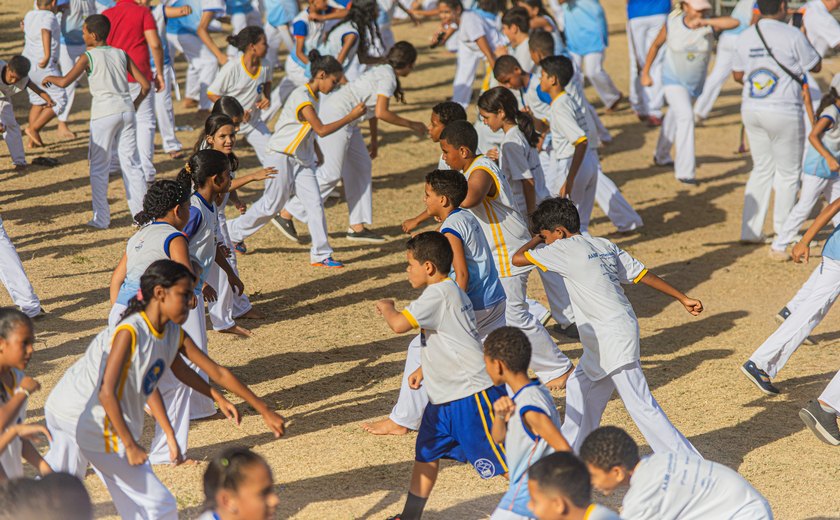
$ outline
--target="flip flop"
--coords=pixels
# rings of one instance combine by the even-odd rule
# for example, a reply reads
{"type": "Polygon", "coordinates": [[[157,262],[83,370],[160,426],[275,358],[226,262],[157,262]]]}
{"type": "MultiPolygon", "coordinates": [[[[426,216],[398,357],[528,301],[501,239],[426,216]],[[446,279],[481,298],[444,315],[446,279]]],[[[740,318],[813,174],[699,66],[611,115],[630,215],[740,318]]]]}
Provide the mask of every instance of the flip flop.
{"type": "Polygon", "coordinates": [[[47,167],[49,168],[54,167],[59,165],[59,161],[53,158],[47,157],[37,157],[30,162],[35,165],[47,167]]]}

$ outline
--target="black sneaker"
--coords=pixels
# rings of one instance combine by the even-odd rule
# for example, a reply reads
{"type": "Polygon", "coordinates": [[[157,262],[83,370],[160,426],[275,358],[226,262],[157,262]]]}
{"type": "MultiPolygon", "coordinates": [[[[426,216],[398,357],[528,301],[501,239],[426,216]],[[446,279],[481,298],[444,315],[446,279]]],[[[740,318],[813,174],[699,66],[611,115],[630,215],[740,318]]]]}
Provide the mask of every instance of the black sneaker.
{"type": "Polygon", "coordinates": [[[819,402],[815,400],[810,400],[805,408],[802,408],[799,413],[800,417],[805,424],[819,439],[828,444],[834,446],[840,445],[840,430],[837,423],[837,414],[823,410],[819,402]]]}
{"type": "Polygon", "coordinates": [[[300,243],[299,237],[294,225],[293,221],[290,219],[286,219],[278,215],[271,220],[275,227],[280,230],[283,235],[290,240],[296,243],[300,243]]]}
{"type": "Polygon", "coordinates": [[[377,234],[366,228],[364,228],[360,231],[355,231],[349,228],[345,236],[348,240],[364,242],[371,243],[383,243],[387,240],[382,236],[377,234]]]}
{"type": "Polygon", "coordinates": [[[741,371],[746,375],[748,379],[752,382],[763,392],[768,395],[777,395],[781,392],[771,383],[769,375],[763,370],[758,368],[753,361],[749,360],[741,367],[741,371]]]}
{"type": "Polygon", "coordinates": [[[580,339],[579,331],[576,324],[572,323],[572,324],[564,328],[559,324],[554,324],[553,330],[558,333],[562,334],[571,339],[580,339]]]}
{"type": "MultiPolygon", "coordinates": [[[[791,315],[791,311],[785,306],[779,311],[775,317],[777,323],[781,324],[791,315]]],[[[803,341],[804,344],[809,345],[815,345],[818,343],[812,336],[807,336],[803,341]]]]}

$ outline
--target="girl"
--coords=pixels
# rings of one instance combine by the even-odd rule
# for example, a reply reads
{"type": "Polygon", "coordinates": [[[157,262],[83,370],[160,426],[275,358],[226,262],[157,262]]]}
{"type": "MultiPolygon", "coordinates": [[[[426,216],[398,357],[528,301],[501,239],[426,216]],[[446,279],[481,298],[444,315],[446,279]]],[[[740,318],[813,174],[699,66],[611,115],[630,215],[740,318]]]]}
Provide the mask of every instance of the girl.
{"type": "Polygon", "coordinates": [[[523,8],[528,12],[530,19],[530,30],[543,30],[551,34],[555,42],[554,55],[564,54],[565,46],[563,39],[563,34],[553,16],[544,7],[542,0],[518,0],[515,5],[523,8]]]}
{"type": "Polygon", "coordinates": [[[642,74],[641,84],[646,87],[652,86],[654,81],[650,72],[660,48],[666,44],[666,49],[661,78],[664,93],[669,109],[661,128],[654,161],[658,165],[674,164],[676,179],[684,184],[697,185],[695,170],[696,166],[695,157],[693,100],[702,92],[707,72],[709,58],[714,44],[715,32],[736,28],[740,22],[731,17],[706,18],[709,4],[701,0],[689,0],[681,2],[681,10],[672,13],[651,46],[642,74]],[[673,144],[676,149],[676,160],[671,160],[670,151],[673,144]]]}
{"type": "Polygon", "coordinates": [[[279,499],[274,489],[273,475],[267,462],[259,455],[245,448],[233,447],[223,451],[210,462],[203,476],[206,512],[197,520],[262,520],[275,518],[279,499]]]}
{"type": "Polygon", "coordinates": [[[268,93],[271,92],[271,70],[263,64],[268,49],[264,31],[259,27],[249,26],[234,36],[227,37],[230,44],[244,53],[237,59],[233,59],[224,65],[208,88],[207,95],[214,104],[223,96],[229,96],[238,100],[249,114],[248,119],[242,121],[238,132],[251,144],[261,164],[265,165],[265,155],[270,132],[260,117],[261,110],[269,108],[270,102],[268,93]]]}
{"type": "MultiPolygon", "coordinates": [[[[828,93],[822,99],[817,111],[817,120],[809,135],[809,145],[803,167],[802,185],[798,202],[788,216],[780,232],[774,239],[769,252],[770,257],[784,262],[789,258],[785,251],[787,246],[792,243],[800,227],[809,216],[814,206],[822,196],[829,204],[840,196],[840,184],[837,179],[840,168],[840,130],[837,123],[840,119],[840,96],[837,91],[840,87],[840,74],[834,76],[828,93]]],[[[835,226],[840,225],[840,216],[835,215],[832,222],[835,226]]]]}
{"type": "Polygon", "coordinates": [[[48,398],[45,408],[48,427],[53,436],[52,449],[48,455],[53,466],[83,478],[89,461],[106,485],[122,518],[177,519],[177,505],[174,498],[153,473],[145,450],[136,442],[142,432],[146,400],[158,422],[167,421],[156,388],[169,367],[179,380],[216,401],[224,414],[235,422],[239,422],[238,410],[218,391],[211,387],[186,364],[180,353],[214,376],[225,387],[255,403],[276,437],[284,432],[284,420],[272,412],[228,371],[212,362],[179,326],[187,317],[196,279],[187,267],[169,260],[160,260],[153,263],[142,276],[138,292],[129,302],[125,314],[115,330],[107,329],[99,333],[83,355],[64,375],[48,398]]]}
{"type": "Polygon", "coordinates": [[[343,21],[335,26],[326,33],[324,44],[320,47],[323,54],[335,56],[342,65],[348,81],[354,81],[364,70],[362,66],[371,60],[371,53],[377,42],[381,42],[381,34],[376,23],[378,6],[374,0],[360,0],[352,3],[347,15],[343,21]]]}
{"type": "MultiPolygon", "coordinates": [[[[231,29],[231,34],[237,34],[247,27],[252,26],[262,26],[261,14],[254,6],[250,0],[225,0],[226,12],[230,19],[231,29]]],[[[229,37],[227,41],[229,44],[226,50],[227,55],[229,59],[234,59],[238,53],[243,51],[239,47],[231,42],[229,37]]]]}
{"type": "Polygon", "coordinates": [[[479,112],[486,125],[494,132],[504,130],[504,138],[497,153],[500,169],[507,178],[512,190],[517,208],[525,219],[535,210],[537,204],[550,196],[545,184],[545,180],[536,147],[540,139],[539,134],[535,131],[532,118],[517,108],[517,100],[511,91],[503,87],[495,87],[481,95],[478,101],[479,112]]]}
{"type": "Polygon", "coordinates": [[[279,58],[278,53],[281,43],[289,53],[294,50],[294,45],[292,37],[290,24],[300,11],[297,0],[267,0],[264,2],[265,8],[266,20],[264,26],[264,31],[266,35],[268,48],[267,62],[269,67],[274,71],[279,64],[279,58]]]}
{"type": "Polygon", "coordinates": [[[322,57],[316,50],[310,54],[312,78],[309,82],[293,91],[284,105],[274,133],[270,139],[267,162],[277,170],[277,175],[266,181],[263,196],[240,217],[228,223],[231,238],[238,250],[244,250],[244,240],[257,231],[273,217],[287,202],[293,190],[296,195],[308,209],[307,221],[312,239],[310,255],[312,266],[339,268],[344,266],[332,258],[332,250],[328,242],[323,205],[315,173],[316,155],[321,153],[316,144],[313,133],[323,138],[333,133],[366,113],[364,102],[348,107],[343,116],[327,124],[323,124],[318,114],[319,95],[330,93],[342,78],[342,66],[333,56],[322,57]]]}
{"type": "MultiPolygon", "coordinates": [[[[0,384],[0,431],[5,432],[0,438],[6,437],[5,431],[20,432],[25,419],[28,401],[31,394],[39,390],[41,385],[35,380],[23,374],[33,353],[34,327],[31,319],[25,313],[13,308],[0,308],[0,384]]],[[[53,471],[27,438],[17,437],[9,441],[7,446],[0,451],[0,477],[11,479],[23,477],[22,456],[43,476],[53,471]]]]}

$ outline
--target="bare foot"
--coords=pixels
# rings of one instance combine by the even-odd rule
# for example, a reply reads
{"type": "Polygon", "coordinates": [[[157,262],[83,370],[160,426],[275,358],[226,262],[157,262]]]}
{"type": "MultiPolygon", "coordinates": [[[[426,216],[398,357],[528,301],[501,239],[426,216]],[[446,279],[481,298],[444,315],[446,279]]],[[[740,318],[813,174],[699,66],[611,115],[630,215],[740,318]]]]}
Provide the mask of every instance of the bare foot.
{"type": "Polygon", "coordinates": [[[169,152],[169,154],[170,158],[175,159],[181,159],[184,157],[184,153],[181,149],[177,151],[169,152]]]}
{"type": "Polygon", "coordinates": [[[366,432],[376,435],[404,435],[408,433],[410,429],[399,425],[389,418],[387,418],[382,420],[370,423],[367,423],[362,426],[366,432]]]}
{"type": "Polygon", "coordinates": [[[171,464],[173,467],[178,466],[194,466],[198,464],[199,464],[199,462],[193,459],[189,458],[185,458],[184,460],[177,464],[171,464]]]}
{"type": "Polygon", "coordinates": [[[220,330],[217,332],[228,334],[232,334],[248,338],[253,337],[253,333],[249,330],[242,327],[238,325],[234,325],[234,326],[227,329],[220,330]]]}
{"type": "Polygon", "coordinates": [[[547,382],[545,386],[550,390],[560,390],[565,388],[567,380],[572,373],[574,366],[567,371],[567,372],[551,381],[547,382]]]}
{"type": "Polygon", "coordinates": [[[44,145],[38,133],[31,130],[28,128],[23,131],[29,139],[27,145],[28,148],[44,147],[44,145]]]}
{"type": "Polygon", "coordinates": [[[248,319],[259,320],[265,317],[253,308],[250,309],[250,310],[243,314],[237,317],[237,319],[248,319]]]}
{"type": "Polygon", "coordinates": [[[59,122],[57,130],[58,135],[61,139],[70,140],[75,139],[77,135],[70,130],[66,123],[59,122]]]}
{"type": "Polygon", "coordinates": [[[183,102],[182,103],[182,107],[186,109],[193,109],[197,107],[198,105],[198,101],[194,99],[188,98],[184,98],[183,102]]]}

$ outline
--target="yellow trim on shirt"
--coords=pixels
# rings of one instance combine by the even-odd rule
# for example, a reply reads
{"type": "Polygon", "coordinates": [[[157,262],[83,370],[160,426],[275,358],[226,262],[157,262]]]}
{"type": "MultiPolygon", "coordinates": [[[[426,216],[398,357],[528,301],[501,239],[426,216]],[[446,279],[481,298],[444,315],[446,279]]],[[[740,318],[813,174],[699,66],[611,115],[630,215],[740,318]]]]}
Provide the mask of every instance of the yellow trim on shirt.
{"type": "MultiPolygon", "coordinates": [[[[486,392],[487,391],[482,391],[482,395],[484,399],[487,404],[490,417],[491,421],[491,426],[495,419],[495,415],[493,409],[492,403],[490,402],[489,397],[486,392]]],[[[502,452],[506,456],[506,450],[503,442],[498,444],[498,445],[502,452]]]]}
{"type": "Polygon", "coordinates": [[[553,105],[554,102],[559,99],[567,93],[565,90],[561,92],[554,98],[553,98],[549,106],[553,105]]]}
{"type": "Polygon", "coordinates": [[[405,309],[401,311],[401,313],[409,322],[413,329],[414,328],[419,328],[419,324],[415,318],[413,316],[408,309],[405,309]]]}
{"type": "Polygon", "coordinates": [[[577,146],[579,144],[587,141],[587,137],[585,136],[583,136],[577,140],[573,143],[573,146],[577,146]]]}
{"type": "Polygon", "coordinates": [[[250,78],[255,80],[258,79],[262,69],[262,65],[259,66],[257,70],[256,74],[252,75],[250,73],[245,65],[244,60],[244,54],[243,54],[240,61],[243,69],[250,78]]]}
{"type": "Polygon", "coordinates": [[[318,97],[313,91],[310,84],[308,83],[307,82],[306,86],[309,92],[310,96],[314,99],[318,99],[318,97]]]}
{"type": "Polygon", "coordinates": [[[593,503],[587,508],[584,515],[583,520],[587,520],[590,516],[595,510],[596,505],[593,503]]]}
{"type": "Polygon", "coordinates": [[[473,169],[469,171],[471,172],[481,170],[487,172],[491,177],[493,181],[496,188],[496,194],[492,196],[488,195],[487,194],[487,198],[494,200],[499,197],[501,190],[500,182],[498,178],[489,168],[482,166],[478,166],[473,169]]]}
{"type": "Polygon", "coordinates": [[[525,251],[524,254],[527,260],[536,266],[543,271],[546,272],[548,271],[547,267],[542,264],[535,259],[530,252],[531,251],[525,251]]]}
{"type": "Polygon", "coordinates": [[[648,269],[643,269],[633,280],[633,284],[638,284],[644,277],[648,272],[648,269]]]}
{"type": "Polygon", "coordinates": [[[508,252],[504,238],[504,234],[497,216],[492,206],[486,199],[482,201],[489,221],[499,259],[500,273],[500,277],[507,277],[512,275],[508,252]]]}
{"type": "Polygon", "coordinates": [[[300,144],[309,132],[312,126],[308,123],[304,123],[298,133],[290,144],[284,149],[282,153],[290,155],[294,155],[295,152],[300,144]]]}
{"type": "Polygon", "coordinates": [[[164,337],[163,333],[156,330],[150,321],[145,311],[141,311],[140,313],[146,324],[155,338],[160,339],[164,337]]]}
{"type": "Polygon", "coordinates": [[[304,101],[296,107],[294,114],[297,121],[307,124],[309,124],[309,123],[301,120],[300,117],[300,111],[306,106],[313,106],[314,109],[314,104],[310,101],[304,101]]]}
{"type": "MultiPolygon", "coordinates": [[[[478,396],[478,393],[474,394],[476,403],[487,439],[493,451],[501,465],[505,473],[507,473],[508,469],[503,458],[499,452],[491,434],[489,429],[487,420],[482,407],[481,402],[478,396]]],[[[483,395],[486,391],[482,391],[483,395]]]]}
{"type": "MultiPolygon", "coordinates": [[[[136,349],[136,331],[132,325],[126,323],[120,325],[115,329],[112,337],[112,341],[121,330],[127,330],[131,335],[130,352],[121,371],[118,382],[117,399],[121,400],[127,379],[128,371],[131,365],[136,349]]],[[[116,433],[111,430],[110,421],[106,413],[103,424],[103,431],[106,453],[118,453],[118,441],[116,433]]],[[[150,325],[144,312],[140,312],[153,332],[156,333],[155,329],[150,325]]]]}

